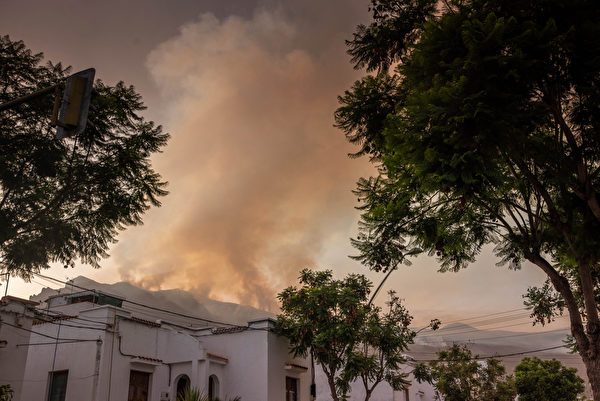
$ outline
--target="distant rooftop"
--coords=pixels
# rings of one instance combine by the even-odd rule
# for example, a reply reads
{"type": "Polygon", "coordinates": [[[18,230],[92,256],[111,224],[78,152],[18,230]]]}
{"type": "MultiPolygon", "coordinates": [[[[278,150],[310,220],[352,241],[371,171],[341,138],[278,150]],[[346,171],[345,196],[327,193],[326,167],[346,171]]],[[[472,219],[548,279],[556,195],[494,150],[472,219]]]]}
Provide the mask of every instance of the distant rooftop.
{"type": "Polygon", "coordinates": [[[46,301],[49,307],[72,304],[83,302],[88,302],[99,305],[110,305],[118,307],[122,307],[122,303],[126,299],[121,297],[95,290],[89,290],[66,294],[59,294],[49,297],[46,301]]]}

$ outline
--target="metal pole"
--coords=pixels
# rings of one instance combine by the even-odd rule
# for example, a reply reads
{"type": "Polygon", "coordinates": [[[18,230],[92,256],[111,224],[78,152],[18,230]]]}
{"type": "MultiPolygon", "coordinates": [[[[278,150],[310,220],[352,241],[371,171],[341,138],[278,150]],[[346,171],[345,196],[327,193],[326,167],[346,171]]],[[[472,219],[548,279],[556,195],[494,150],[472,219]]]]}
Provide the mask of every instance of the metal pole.
{"type": "Polygon", "coordinates": [[[7,278],[6,281],[5,296],[7,296],[8,289],[9,285],[10,273],[6,273],[7,278]]]}
{"type": "MultiPolygon", "coordinates": [[[[375,297],[378,293],[382,286],[390,275],[391,273],[397,269],[398,263],[395,263],[393,267],[392,266],[386,275],[380,283],[373,294],[368,303],[369,307],[370,306],[375,297]]],[[[402,255],[402,258],[419,253],[422,250],[418,248],[413,248],[406,253],[402,255]]]]}
{"type": "Polygon", "coordinates": [[[37,97],[44,95],[51,92],[57,88],[60,84],[56,84],[49,87],[44,88],[29,94],[10,101],[0,105],[0,111],[3,111],[26,102],[37,97]]]}
{"type": "Polygon", "coordinates": [[[396,267],[392,268],[391,268],[384,278],[380,283],[373,294],[368,303],[368,305],[371,305],[372,302],[378,293],[382,286],[385,282],[392,272],[396,270],[396,267]]]}
{"type": "Polygon", "coordinates": [[[315,372],[315,365],[312,346],[310,350],[311,362],[311,380],[310,393],[310,397],[311,401],[316,401],[316,393],[315,372]]]}

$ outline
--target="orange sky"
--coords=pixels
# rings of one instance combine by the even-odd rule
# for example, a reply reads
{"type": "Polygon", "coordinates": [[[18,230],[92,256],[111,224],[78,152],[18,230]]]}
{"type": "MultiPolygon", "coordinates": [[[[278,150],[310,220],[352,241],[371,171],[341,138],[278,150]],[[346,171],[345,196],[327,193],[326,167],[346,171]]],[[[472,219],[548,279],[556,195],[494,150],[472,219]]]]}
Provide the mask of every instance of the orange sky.
{"type": "MultiPolygon", "coordinates": [[[[357,24],[368,22],[367,0],[205,1],[179,0],[170,2],[155,0],[84,2],[73,0],[0,0],[0,33],[23,41],[35,51],[43,51],[49,59],[73,65],[75,70],[95,66],[98,77],[112,84],[121,79],[137,87],[149,107],[145,116],[161,124],[173,136],[164,153],[154,158],[153,164],[169,183],[170,195],[163,200],[163,206],[146,213],[143,226],[130,228],[123,232],[100,271],[82,265],[74,269],[52,268],[47,274],[62,279],[82,274],[103,282],[128,280],[149,289],[183,288],[221,299],[276,310],[276,292],[294,283],[301,267],[332,268],[339,277],[349,272],[364,273],[378,284],[383,275],[370,272],[346,256],[354,253],[347,240],[356,233],[356,200],[351,192],[358,177],[372,172],[366,160],[349,159],[346,154],[354,150],[332,123],[338,96],[363,74],[350,66],[344,45],[357,24]]],[[[438,274],[435,260],[422,256],[410,267],[394,273],[383,290],[395,289],[406,301],[417,323],[435,317],[455,320],[457,316],[488,313],[522,307],[521,295],[528,286],[543,283],[543,275],[529,265],[517,273],[497,267],[489,250],[473,267],[457,274],[438,274]]],[[[24,283],[12,280],[10,294],[24,296],[37,292],[45,282],[24,283]]]]}

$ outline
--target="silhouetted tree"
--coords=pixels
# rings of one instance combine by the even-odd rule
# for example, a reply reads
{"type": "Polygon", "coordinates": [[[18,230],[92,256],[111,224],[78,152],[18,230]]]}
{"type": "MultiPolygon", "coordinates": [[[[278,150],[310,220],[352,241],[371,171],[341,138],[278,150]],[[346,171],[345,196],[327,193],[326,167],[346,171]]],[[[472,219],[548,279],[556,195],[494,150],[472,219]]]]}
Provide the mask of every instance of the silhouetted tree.
{"type": "Polygon", "coordinates": [[[560,1],[438,0],[371,0],[373,20],[369,26],[359,26],[348,46],[356,67],[372,72],[341,96],[335,120],[351,142],[361,146],[355,156],[368,155],[380,170],[377,177],[359,180],[357,191],[362,212],[361,229],[353,244],[361,252],[357,258],[375,271],[395,269],[409,253],[426,252],[438,258],[442,271],[457,271],[473,261],[485,244],[493,244],[501,263],[517,269],[523,260],[533,263],[548,276],[548,286],[531,289],[527,295],[534,319],[544,324],[567,308],[575,345],[584,361],[595,399],[600,399],[600,319],[599,315],[600,207],[600,45],[600,7],[592,0],[560,1]]]}
{"type": "Polygon", "coordinates": [[[477,361],[478,355],[473,356],[469,349],[455,344],[447,350],[438,352],[438,359],[427,364],[419,364],[413,373],[418,381],[428,381],[433,385],[438,394],[438,398],[447,401],[512,401],[517,396],[514,378],[510,375],[505,377],[505,369],[498,360],[491,358],[481,362],[477,361]]]}
{"type": "Polygon", "coordinates": [[[538,358],[525,358],[515,367],[515,374],[516,386],[520,401],[536,401],[540,400],[551,401],[574,401],[578,399],[578,395],[584,392],[584,381],[577,374],[577,370],[573,368],[567,368],[559,361],[555,359],[549,360],[541,360],[538,358]]]}
{"type": "MultiPolygon", "coordinates": [[[[133,88],[120,82],[115,86],[109,86],[99,80],[94,84],[97,95],[93,98],[87,127],[84,132],[75,138],[58,140],[50,123],[53,103],[53,95],[40,97],[0,113],[0,270],[26,278],[57,261],[71,267],[77,259],[98,268],[100,258],[106,257],[109,245],[116,240],[117,232],[127,226],[141,223],[141,215],[152,205],[160,205],[158,198],[165,195],[165,184],[151,166],[150,157],[166,144],[168,135],[152,122],[144,120],[139,114],[144,108],[140,95],[133,88]]],[[[8,36],[0,37],[0,104],[59,82],[69,74],[71,68],[63,68],[61,64],[42,63],[43,54],[32,54],[21,41],[11,41],[8,36]]]]}

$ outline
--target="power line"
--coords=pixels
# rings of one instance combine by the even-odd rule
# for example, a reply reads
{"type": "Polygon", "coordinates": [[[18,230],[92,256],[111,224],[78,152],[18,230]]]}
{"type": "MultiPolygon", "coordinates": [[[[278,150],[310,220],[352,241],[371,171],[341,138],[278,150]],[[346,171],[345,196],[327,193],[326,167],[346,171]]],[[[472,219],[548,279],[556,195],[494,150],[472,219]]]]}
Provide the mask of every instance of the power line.
{"type": "Polygon", "coordinates": [[[61,319],[59,324],[57,321],[51,320],[42,320],[43,323],[48,323],[56,325],[60,325],[68,327],[84,329],[96,330],[101,331],[107,332],[109,330],[106,328],[77,325],[73,325],[66,323],[61,319]]]}
{"type": "MultiPolygon", "coordinates": [[[[469,327],[463,327],[455,328],[449,332],[439,332],[444,329],[437,330],[439,331],[431,331],[427,332],[428,334],[417,336],[423,338],[428,338],[446,336],[450,336],[467,333],[481,331],[485,331],[481,329],[468,326],[469,327]]],[[[488,328],[485,330],[495,330],[510,327],[525,325],[529,325],[532,321],[527,321],[508,325],[504,325],[488,328]]],[[[566,318],[566,316],[560,316],[556,318],[566,318]]],[[[512,319],[506,321],[509,321],[518,319],[520,318],[514,318],[512,319]]]]}
{"type": "Polygon", "coordinates": [[[461,319],[448,322],[445,322],[445,324],[457,323],[476,319],[485,318],[486,318],[490,316],[494,316],[508,313],[513,312],[528,310],[527,308],[516,308],[518,309],[513,309],[504,311],[481,315],[469,318],[461,319]]]}
{"type": "MultiPolygon", "coordinates": [[[[521,313],[512,313],[508,315],[504,316],[499,316],[491,318],[487,318],[487,316],[482,316],[477,318],[485,317],[483,318],[485,319],[472,321],[467,324],[463,322],[470,320],[474,320],[474,318],[470,319],[465,319],[462,321],[455,321],[448,323],[443,322],[443,327],[440,328],[434,331],[436,332],[451,331],[461,330],[465,327],[450,327],[451,324],[456,323],[463,323],[467,326],[486,326],[492,324],[511,321],[516,319],[529,318],[531,314],[519,312],[521,313]]],[[[435,330],[428,329],[424,332],[432,332],[435,330]]],[[[488,316],[495,315],[499,315],[497,314],[491,314],[488,316]]],[[[505,312],[501,312],[504,314],[505,312]]]]}
{"type": "Polygon", "coordinates": [[[109,327],[113,326],[112,325],[111,323],[95,320],[83,318],[78,316],[74,316],[63,314],[59,312],[56,312],[48,310],[43,310],[37,309],[36,312],[47,315],[47,316],[54,317],[76,320],[98,324],[103,324],[109,327]]]}
{"type": "MultiPolygon", "coordinates": [[[[95,339],[81,339],[77,340],[59,340],[58,344],[67,344],[71,343],[88,342],[96,342],[101,341],[103,340],[95,339]]],[[[44,342],[40,343],[26,343],[16,344],[16,347],[24,346],[28,346],[49,345],[54,345],[57,343],[55,342],[44,342]]]]}
{"type": "MultiPolygon", "coordinates": [[[[481,360],[493,358],[499,358],[515,356],[530,354],[567,347],[564,345],[555,346],[539,349],[532,350],[499,355],[483,356],[478,356],[472,357],[466,360],[481,360]]],[[[440,360],[434,359],[422,360],[415,359],[414,362],[436,362],[440,360]]],[[[457,361],[461,361],[465,359],[458,360],[447,360],[447,362],[457,361]]]]}
{"type": "Polygon", "coordinates": [[[452,341],[461,342],[469,341],[484,340],[499,339],[517,337],[527,336],[540,335],[545,335],[553,333],[557,333],[570,329],[565,328],[563,329],[559,329],[541,332],[525,333],[520,333],[511,335],[499,336],[483,337],[467,339],[457,339],[452,341]]]}
{"type": "Polygon", "coordinates": [[[0,321],[0,324],[5,324],[14,328],[25,331],[44,337],[49,338],[53,340],[59,340],[80,341],[97,341],[97,339],[89,340],[80,339],[66,338],[60,338],[48,335],[32,330],[21,327],[17,325],[14,325],[5,321],[0,321]]]}

